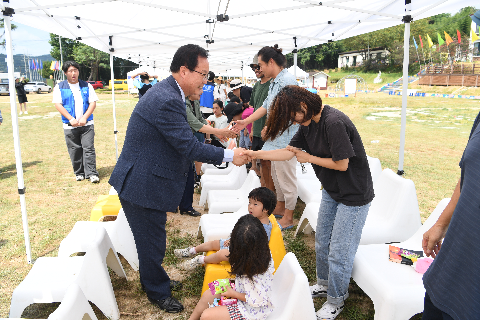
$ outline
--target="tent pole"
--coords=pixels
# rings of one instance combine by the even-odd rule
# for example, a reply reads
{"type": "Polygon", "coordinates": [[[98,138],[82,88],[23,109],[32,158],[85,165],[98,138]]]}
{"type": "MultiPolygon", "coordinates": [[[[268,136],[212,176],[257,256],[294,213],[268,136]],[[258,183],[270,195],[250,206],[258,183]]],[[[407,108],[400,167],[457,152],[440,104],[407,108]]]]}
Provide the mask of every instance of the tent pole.
{"type": "Polygon", "coordinates": [[[31,256],[31,251],[29,235],[27,211],[26,211],[25,188],[24,183],[19,134],[18,119],[16,104],[16,94],[14,76],[14,68],[12,44],[11,33],[11,20],[10,13],[8,13],[9,8],[4,8],[3,12],[4,18],[5,36],[7,59],[8,74],[10,93],[10,100],[12,123],[13,131],[16,166],[18,185],[18,192],[20,196],[20,203],[22,215],[27,261],[30,265],[32,261],[31,256]]]}
{"type": "Polygon", "coordinates": [[[408,76],[409,54],[410,23],[412,20],[410,13],[411,13],[411,0],[405,0],[406,15],[402,18],[405,26],[404,37],[404,50],[403,73],[403,82],[402,99],[401,122],[401,135],[400,139],[399,162],[397,174],[400,175],[404,174],[403,166],[404,162],[404,149],[405,143],[406,121],[406,114],[408,91],[408,76]]]}
{"type": "Polygon", "coordinates": [[[296,80],[297,76],[296,78],[297,61],[297,55],[298,49],[297,51],[296,37],[293,37],[295,48],[293,51],[294,55],[294,76],[296,80]]]}
{"type": "Polygon", "coordinates": [[[116,110],[115,101],[114,82],[114,78],[113,59],[113,55],[111,51],[110,56],[110,61],[111,75],[112,93],[113,113],[114,129],[115,143],[116,161],[118,161],[118,147],[117,136],[118,130],[117,132],[116,117],[116,110]]]}

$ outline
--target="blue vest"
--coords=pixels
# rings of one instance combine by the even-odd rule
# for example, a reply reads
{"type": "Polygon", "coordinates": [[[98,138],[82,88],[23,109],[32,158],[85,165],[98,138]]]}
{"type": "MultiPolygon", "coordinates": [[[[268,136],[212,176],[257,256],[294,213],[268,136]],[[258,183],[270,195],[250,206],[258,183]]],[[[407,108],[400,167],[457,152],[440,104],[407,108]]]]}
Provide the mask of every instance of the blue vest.
{"type": "Polygon", "coordinates": [[[204,107],[213,108],[214,94],[213,92],[216,85],[209,83],[203,85],[203,92],[201,96],[200,97],[200,106],[204,107]]]}
{"type": "MultiPolygon", "coordinates": [[[[74,97],[67,80],[65,80],[59,83],[59,87],[62,99],[63,106],[72,117],[76,118],[75,109],[75,102],[74,97]]],[[[83,101],[83,113],[85,114],[89,106],[89,90],[88,83],[82,80],[79,80],[79,85],[81,94],[83,101]]],[[[69,123],[69,120],[62,115],[62,123],[69,123]]],[[[93,114],[91,114],[87,120],[88,121],[93,120],[93,114]]]]}

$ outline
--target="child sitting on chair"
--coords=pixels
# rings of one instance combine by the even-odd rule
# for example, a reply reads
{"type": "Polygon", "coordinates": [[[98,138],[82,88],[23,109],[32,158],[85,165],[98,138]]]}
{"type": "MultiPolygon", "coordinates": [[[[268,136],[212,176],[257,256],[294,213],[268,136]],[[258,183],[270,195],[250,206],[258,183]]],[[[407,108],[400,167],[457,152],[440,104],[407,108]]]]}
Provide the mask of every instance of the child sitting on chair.
{"type": "Polygon", "coordinates": [[[227,285],[226,292],[219,294],[212,294],[211,290],[206,290],[197,304],[189,320],[207,319],[226,320],[262,320],[267,318],[273,310],[273,305],[271,300],[274,265],[270,252],[267,239],[267,235],[259,220],[249,215],[245,215],[240,218],[233,229],[231,235],[230,247],[231,251],[228,257],[231,265],[231,274],[236,276],[234,289],[227,285]],[[238,300],[233,304],[210,307],[215,299],[221,296],[229,297],[238,300]]]}
{"type": "MultiPolygon", "coordinates": [[[[222,261],[228,261],[230,239],[221,239],[206,242],[198,246],[174,250],[175,255],[180,258],[191,257],[196,255],[201,252],[205,252],[213,250],[217,252],[208,256],[199,255],[190,260],[186,261],[179,266],[181,268],[188,271],[192,270],[198,266],[208,263],[219,263],[222,261]]],[[[249,213],[260,220],[266,232],[269,241],[272,228],[272,225],[269,219],[269,216],[275,208],[277,200],[275,194],[270,190],[264,187],[260,187],[252,190],[249,194],[249,203],[248,207],[249,213]]]]}

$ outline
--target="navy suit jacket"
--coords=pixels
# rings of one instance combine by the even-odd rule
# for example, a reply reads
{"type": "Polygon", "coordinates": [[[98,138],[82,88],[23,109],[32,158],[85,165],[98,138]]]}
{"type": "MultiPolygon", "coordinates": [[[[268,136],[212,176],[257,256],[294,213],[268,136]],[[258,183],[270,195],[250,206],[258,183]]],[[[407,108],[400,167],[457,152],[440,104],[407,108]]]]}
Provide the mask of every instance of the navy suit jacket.
{"type": "Polygon", "coordinates": [[[142,207],[165,211],[175,211],[181,200],[185,187],[188,174],[193,160],[205,163],[221,164],[224,156],[224,149],[201,143],[194,136],[187,121],[186,106],[182,99],[180,90],[174,78],[171,76],[166,79],[154,85],[138,102],[131,115],[127,129],[125,141],[121,154],[110,178],[109,182],[116,190],[121,198],[142,207]]]}

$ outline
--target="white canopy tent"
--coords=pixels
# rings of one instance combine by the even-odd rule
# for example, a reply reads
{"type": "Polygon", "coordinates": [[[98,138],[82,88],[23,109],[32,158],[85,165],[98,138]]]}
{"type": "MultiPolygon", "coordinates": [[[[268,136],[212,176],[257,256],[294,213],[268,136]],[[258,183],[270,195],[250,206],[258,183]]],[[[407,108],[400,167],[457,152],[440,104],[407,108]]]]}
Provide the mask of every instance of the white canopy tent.
{"type": "MultiPolygon", "coordinates": [[[[287,53],[294,51],[294,60],[296,65],[296,50],[314,45],[342,39],[400,24],[405,22],[405,49],[408,53],[409,43],[410,18],[419,19],[442,13],[453,13],[466,6],[476,6],[476,2],[472,0],[413,0],[349,0],[329,0],[321,2],[310,0],[283,0],[243,1],[185,0],[166,3],[153,0],[7,0],[1,4],[5,20],[5,27],[10,87],[14,86],[12,51],[10,32],[10,16],[17,22],[71,39],[75,39],[100,50],[110,53],[110,62],[113,66],[113,55],[131,60],[142,65],[146,64],[168,69],[174,53],[181,45],[192,43],[205,47],[209,52],[210,69],[215,72],[248,67],[255,53],[263,46],[277,44],[287,53]]],[[[31,259],[24,195],[24,187],[14,89],[11,98],[12,118],[19,190],[21,203],[28,263],[31,259]]],[[[406,118],[407,94],[407,84],[403,89],[401,143],[399,155],[399,172],[403,172],[403,154],[406,118]]],[[[112,86],[115,143],[117,144],[114,94],[112,86]]],[[[404,69],[404,78],[407,78],[408,54],[405,54],[404,69]]],[[[113,67],[110,76],[113,80],[113,67]]]]}
{"type": "Polygon", "coordinates": [[[308,77],[308,73],[303,70],[297,66],[293,65],[291,67],[287,69],[291,74],[295,75],[297,79],[305,78],[308,77]]]}

